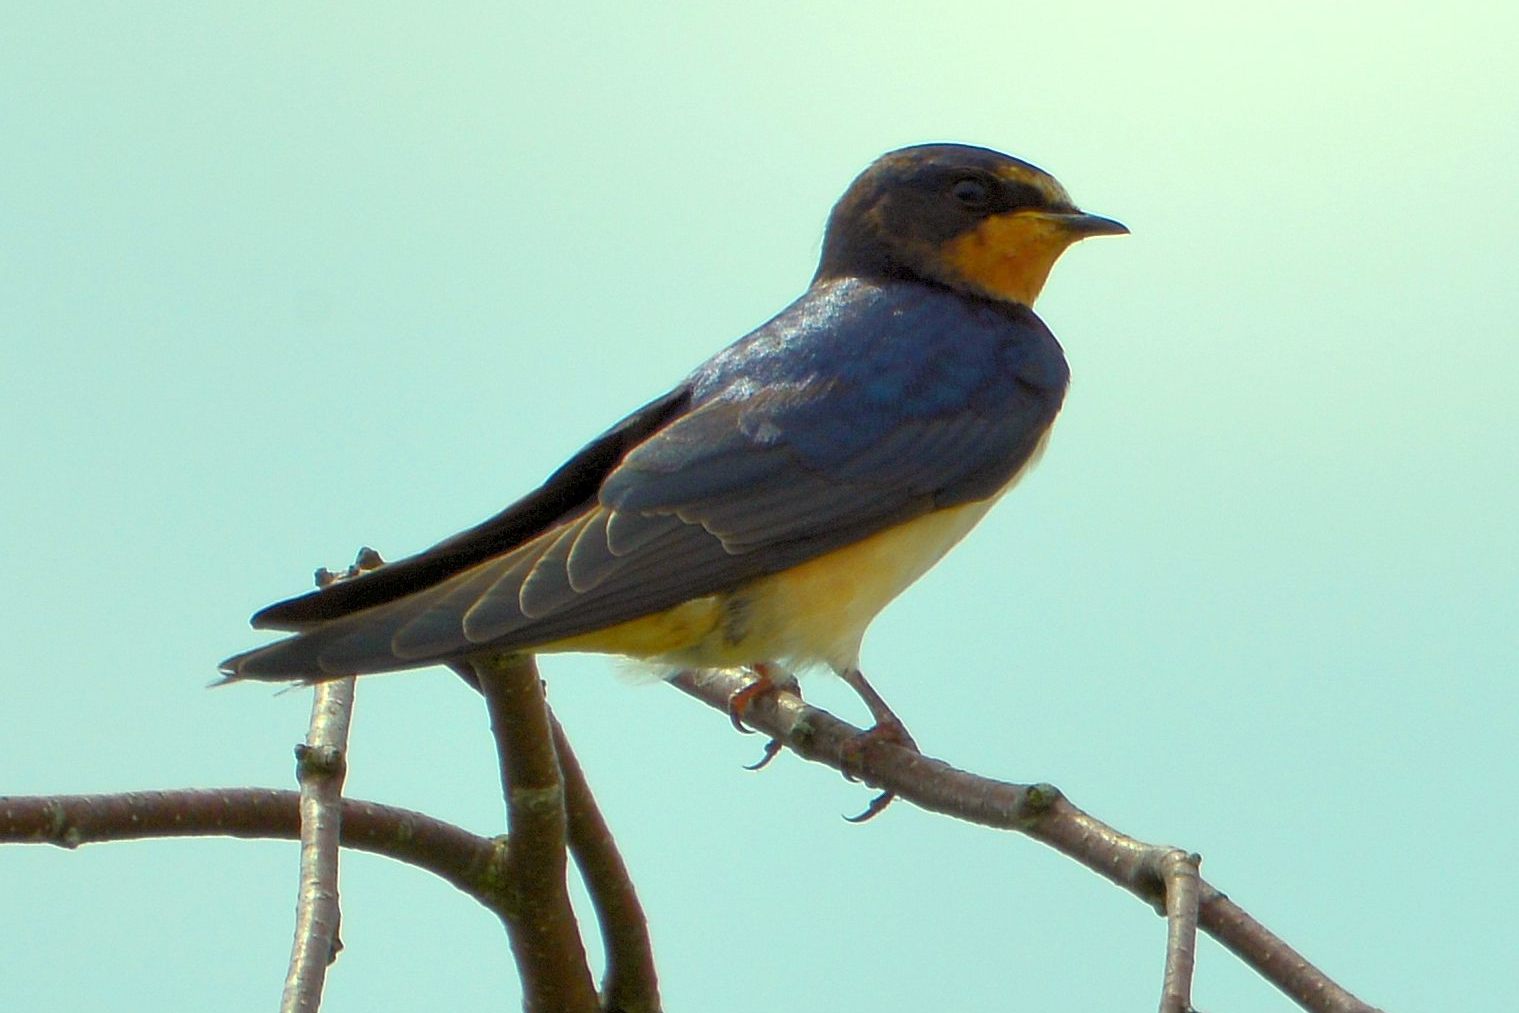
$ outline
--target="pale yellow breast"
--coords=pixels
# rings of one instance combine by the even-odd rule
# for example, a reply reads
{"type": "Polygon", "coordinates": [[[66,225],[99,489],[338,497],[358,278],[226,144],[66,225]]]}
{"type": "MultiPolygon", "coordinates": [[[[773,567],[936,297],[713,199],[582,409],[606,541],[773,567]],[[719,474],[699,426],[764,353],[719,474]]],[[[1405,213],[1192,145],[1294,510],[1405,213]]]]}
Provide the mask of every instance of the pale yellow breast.
{"type": "Polygon", "coordinates": [[[976,525],[993,504],[1035,464],[1044,447],[1043,439],[1027,465],[993,497],[925,515],[784,571],[750,581],[730,590],[696,598],[665,611],[536,648],[540,651],[586,651],[617,654],[679,667],[731,667],[767,661],[798,667],[824,662],[838,671],[856,666],[865,629],[881,610],[937,562],[976,525]]]}
{"type": "Polygon", "coordinates": [[[979,522],[994,501],[986,500],[932,513],[780,573],[756,581],[745,591],[754,597],[752,628],[739,646],[762,657],[800,665],[823,662],[838,670],[857,667],[861,641],[868,625],[881,610],[936,563],[979,522]]]}
{"type": "Polygon", "coordinates": [[[855,666],[864,629],[889,602],[931,567],[980,520],[993,501],[989,499],[926,515],[795,567],[747,583],[732,590],[693,599],[665,611],[542,646],[542,652],[583,651],[618,654],[682,667],[726,667],[773,661],[799,667],[821,662],[836,668],[855,666]]]}

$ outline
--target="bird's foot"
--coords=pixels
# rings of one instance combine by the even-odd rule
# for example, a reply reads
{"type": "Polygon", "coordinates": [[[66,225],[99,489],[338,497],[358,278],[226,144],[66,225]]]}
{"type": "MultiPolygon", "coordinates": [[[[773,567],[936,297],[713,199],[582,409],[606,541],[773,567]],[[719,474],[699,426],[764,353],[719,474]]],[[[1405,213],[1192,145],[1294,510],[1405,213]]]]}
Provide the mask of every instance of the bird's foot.
{"type": "MultiPolygon", "coordinates": [[[[916,754],[922,753],[915,741],[900,720],[892,716],[888,721],[879,721],[869,729],[845,741],[840,748],[841,771],[847,780],[858,781],[864,751],[873,744],[884,743],[897,746],[916,754]]],[[[872,819],[886,808],[896,798],[896,793],[888,789],[874,797],[863,812],[851,817],[844,817],[848,823],[862,823],[872,819]]]]}
{"type": "Polygon", "coordinates": [[[870,728],[844,741],[840,746],[841,771],[847,780],[860,781],[859,772],[864,751],[873,744],[884,743],[896,746],[917,754],[922,753],[915,741],[901,721],[893,715],[887,719],[879,721],[870,728]]]}
{"type": "MultiPolygon", "coordinates": [[[[800,697],[800,687],[794,675],[778,665],[768,662],[761,662],[748,666],[755,678],[752,682],[730,695],[727,705],[728,714],[733,725],[739,732],[748,734],[754,731],[743,723],[744,714],[754,701],[760,697],[783,691],[792,693],[800,697]]],[[[767,755],[772,750],[767,745],[767,755]]],[[[779,744],[775,744],[775,749],[780,749],[779,744]]]]}
{"type": "MultiPolygon", "coordinates": [[[[784,691],[793,693],[800,697],[800,688],[794,675],[777,665],[765,662],[749,666],[756,679],[729,697],[728,706],[730,720],[736,729],[744,733],[753,732],[743,722],[744,713],[753,701],[764,695],[784,691]]],[[[784,744],[780,739],[772,738],[765,745],[761,758],[753,764],[745,765],[745,769],[758,771],[768,765],[782,749],[784,744]]]]}
{"type": "MultiPolygon", "coordinates": [[[[873,744],[884,743],[902,748],[919,755],[921,751],[906,727],[869,683],[857,668],[841,673],[842,678],[865,702],[875,720],[872,727],[845,741],[840,747],[840,768],[845,778],[851,781],[860,780],[864,751],[873,744]]],[[[874,798],[863,812],[853,817],[846,817],[847,822],[862,823],[873,818],[886,808],[896,796],[894,791],[886,790],[874,798]]]]}
{"type": "Polygon", "coordinates": [[[739,690],[730,695],[727,704],[728,715],[735,729],[744,734],[749,734],[754,731],[743,723],[744,714],[756,699],[775,692],[779,689],[772,666],[765,664],[757,664],[750,667],[755,679],[739,690]]]}

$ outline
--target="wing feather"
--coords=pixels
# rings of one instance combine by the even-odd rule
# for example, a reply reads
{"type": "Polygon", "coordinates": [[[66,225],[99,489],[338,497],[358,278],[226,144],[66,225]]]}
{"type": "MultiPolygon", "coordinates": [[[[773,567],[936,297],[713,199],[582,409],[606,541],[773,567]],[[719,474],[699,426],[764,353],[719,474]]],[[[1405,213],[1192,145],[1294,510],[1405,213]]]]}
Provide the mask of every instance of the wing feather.
{"type": "Polygon", "coordinates": [[[522,587],[529,574],[553,541],[551,534],[497,562],[484,564],[497,578],[465,608],[459,618],[465,636],[471,644],[479,645],[500,640],[523,628],[530,621],[522,607],[522,587]]]}
{"type": "MultiPolygon", "coordinates": [[[[411,661],[450,656],[475,646],[465,634],[462,619],[464,612],[496,581],[495,566],[481,565],[417,596],[417,602],[404,610],[397,604],[379,607],[397,612],[394,622],[384,623],[391,629],[389,650],[398,660],[411,661]]],[[[378,621],[378,617],[355,625],[360,629],[378,621]]]]}
{"type": "Polygon", "coordinates": [[[573,602],[579,593],[570,579],[568,561],[574,545],[599,511],[592,511],[563,527],[549,542],[522,580],[518,595],[520,612],[526,619],[534,619],[549,615],[573,602]]]}

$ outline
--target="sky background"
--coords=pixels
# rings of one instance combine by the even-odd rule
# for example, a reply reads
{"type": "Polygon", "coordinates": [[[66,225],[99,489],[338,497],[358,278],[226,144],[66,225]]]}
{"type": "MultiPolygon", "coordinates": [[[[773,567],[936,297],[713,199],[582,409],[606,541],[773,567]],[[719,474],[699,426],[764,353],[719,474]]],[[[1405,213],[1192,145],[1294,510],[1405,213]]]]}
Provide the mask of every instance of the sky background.
{"type": "MultiPolygon", "coordinates": [[[[992,145],[1049,168],[1085,208],[1127,222],[1133,237],[1081,244],[1058,265],[1038,309],[1066,346],[1075,381],[1044,463],[959,549],[880,617],[865,644],[864,668],[929,753],[992,777],[1052,783],[1125,832],[1201,852],[1208,878],[1361,997],[1395,1011],[1519,1007],[1515,807],[1519,589],[1519,279],[1519,90],[1512,5],[1487,4],[1292,4],[1240,13],[1215,4],[449,5],[444,13],[386,5],[25,5],[0,17],[0,452],[4,458],[0,793],[91,792],[180,786],[289,785],[310,697],[254,685],[207,692],[218,659],[262,641],[245,618],[368,544],[397,558],[483,518],[531,488],[583,442],[790,301],[810,278],[830,202],[882,150],[937,139],[992,145]]],[[[1165,924],[1142,904],[1039,844],[898,805],[864,828],[845,824],[869,792],[789,755],[751,775],[760,744],[681,693],[628,679],[606,658],[545,661],[551,694],[643,893],[670,1010],[1147,1009],[1157,1001],[1165,924]]],[[[264,1011],[277,1005],[293,921],[295,845],[206,840],[0,849],[0,1007],[264,1011]]],[[[516,1008],[516,978],[495,918],[431,875],[366,854],[343,865],[343,940],[325,1009],[516,1008]]],[[[503,814],[483,705],[449,674],[434,670],[360,682],[348,790],[495,833],[503,814]]],[[[1199,1008],[1240,1013],[1294,1008],[1216,945],[1204,944],[1195,989],[1199,1008]]],[[[843,686],[817,676],[808,696],[859,722],[863,710],[843,686]]]]}

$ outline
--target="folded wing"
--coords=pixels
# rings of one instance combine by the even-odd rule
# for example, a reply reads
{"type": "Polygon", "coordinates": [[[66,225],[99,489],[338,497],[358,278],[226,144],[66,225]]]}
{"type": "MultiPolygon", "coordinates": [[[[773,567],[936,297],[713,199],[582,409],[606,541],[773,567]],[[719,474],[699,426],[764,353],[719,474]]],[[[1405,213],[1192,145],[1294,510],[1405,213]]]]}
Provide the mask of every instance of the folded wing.
{"type": "MultiPolygon", "coordinates": [[[[463,657],[480,649],[532,649],[661,610],[793,566],[933,510],[992,495],[1025,464],[1058,410],[1063,389],[1019,382],[1019,357],[1003,355],[992,368],[936,369],[931,399],[912,390],[926,379],[908,373],[890,381],[904,386],[899,397],[881,389],[879,370],[820,369],[813,378],[758,387],[730,384],[692,405],[689,389],[652,403],[582,452],[535,494],[482,526],[415,557],[356,580],[343,602],[323,601],[336,588],[272,607],[256,617],[261,625],[296,628],[299,635],[227,660],[223,670],[232,677],[317,680],[346,674],[398,669],[463,657]]],[[[954,346],[946,346],[942,357],[953,367],[954,346]]]]}

